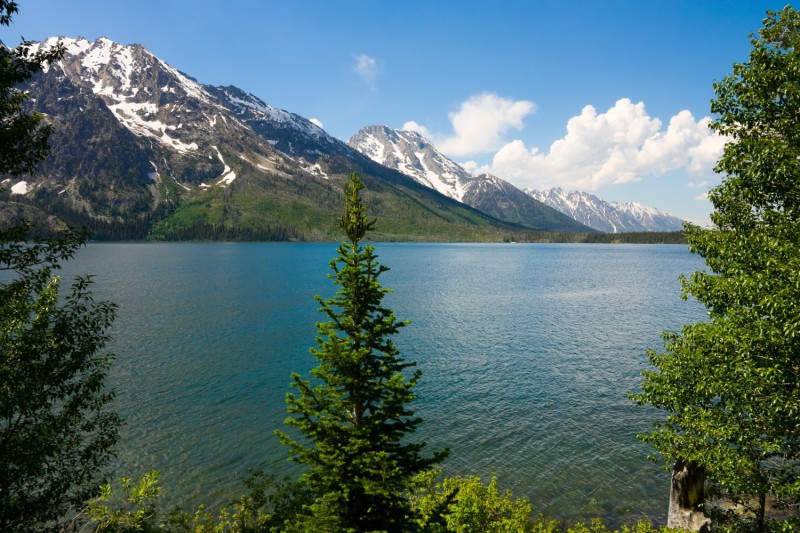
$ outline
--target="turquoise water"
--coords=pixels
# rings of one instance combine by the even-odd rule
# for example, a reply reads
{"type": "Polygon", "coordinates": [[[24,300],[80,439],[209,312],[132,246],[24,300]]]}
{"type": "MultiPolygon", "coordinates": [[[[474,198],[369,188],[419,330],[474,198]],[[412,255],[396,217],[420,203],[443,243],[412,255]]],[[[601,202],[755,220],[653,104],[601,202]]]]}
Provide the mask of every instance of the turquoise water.
{"type": "MultiPolygon", "coordinates": [[[[645,349],[661,347],[660,332],[706,317],[701,305],[681,300],[678,275],[702,268],[702,261],[678,245],[377,244],[380,261],[391,268],[381,280],[394,290],[386,301],[400,319],[413,321],[394,340],[406,358],[417,362],[423,372],[416,409],[424,421],[417,435],[435,449],[447,446],[452,452],[444,467],[448,473],[497,475],[501,485],[529,498],[536,512],[571,519],[601,516],[615,523],[644,515],[663,523],[667,507],[668,476],[646,458],[650,450],[635,439],[635,433],[648,430],[657,413],[631,404],[626,395],[637,388],[641,370],[647,366],[645,349]]],[[[95,274],[95,296],[119,303],[112,348],[118,356],[110,378],[117,391],[116,409],[127,419],[120,445],[119,475],[137,476],[152,468],[159,469],[171,504],[219,503],[242,492],[239,477],[249,466],[289,474],[293,469],[273,432],[286,419],[284,400],[292,371],[303,373],[315,365],[307,349],[314,343],[315,322],[322,319],[313,295],[331,296],[335,288],[326,277],[336,244],[91,244],[66,266],[65,277],[81,272],[95,274]]]]}

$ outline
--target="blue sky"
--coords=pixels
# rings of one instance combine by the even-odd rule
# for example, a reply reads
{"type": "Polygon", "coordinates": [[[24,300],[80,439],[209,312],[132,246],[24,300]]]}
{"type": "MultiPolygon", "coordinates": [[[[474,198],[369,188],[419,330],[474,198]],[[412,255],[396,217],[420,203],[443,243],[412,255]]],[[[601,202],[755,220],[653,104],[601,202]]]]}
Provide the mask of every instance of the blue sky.
{"type": "Polygon", "coordinates": [[[378,124],[420,130],[451,158],[475,171],[490,171],[520,187],[588,190],[607,200],[640,201],[702,224],[712,209],[704,194],[720,180],[710,171],[724,141],[709,135],[706,125],[713,83],[731,72],[733,63],[747,60],[750,34],[759,29],[767,9],[781,10],[782,2],[678,0],[662,1],[496,1],[263,0],[193,1],[163,0],[23,0],[11,27],[0,30],[0,38],[8,44],[60,35],[93,39],[103,36],[124,44],[140,43],[172,65],[206,84],[238,86],[268,103],[318,121],[331,134],[345,141],[363,126],[378,124]]]}

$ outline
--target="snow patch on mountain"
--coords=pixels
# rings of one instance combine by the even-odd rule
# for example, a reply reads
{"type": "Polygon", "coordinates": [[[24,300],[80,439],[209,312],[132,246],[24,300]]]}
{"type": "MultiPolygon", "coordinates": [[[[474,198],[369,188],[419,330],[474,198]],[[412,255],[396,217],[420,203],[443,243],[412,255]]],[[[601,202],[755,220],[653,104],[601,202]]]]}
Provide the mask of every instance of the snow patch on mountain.
{"type": "Polygon", "coordinates": [[[224,186],[229,185],[234,181],[236,177],[236,173],[228,166],[223,157],[217,146],[211,146],[216,152],[218,158],[223,164],[224,168],[223,172],[218,179],[216,184],[220,186],[224,186]]]}
{"type": "Polygon", "coordinates": [[[304,166],[302,166],[303,170],[313,175],[323,178],[328,179],[329,177],[328,175],[317,162],[313,164],[307,164],[304,166]]]}
{"type": "Polygon", "coordinates": [[[327,134],[318,126],[312,122],[292,113],[276,108],[262,101],[253,95],[242,91],[233,92],[230,88],[222,88],[222,92],[227,100],[238,114],[244,114],[247,110],[258,119],[263,119],[293,127],[301,130],[307,134],[316,137],[326,136],[327,134]]]}
{"type": "MultiPolygon", "coordinates": [[[[103,36],[91,42],[85,38],[52,37],[31,46],[34,52],[50,49],[60,42],[65,48],[65,57],[55,65],[48,65],[48,70],[56,65],[73,79],[103,98],[107,106],[120,123],[137,135],[154,139],[170,149],[184,154],[199,150],[198,143],[185,141],[176,132],[181,126],[173,122],[180,119],[177,113],[188,99],[205,104],[207,111],[224,109],[203,86],[139,45],[122,45],[103,36]],[[163,94],[174,95],[164,99],[163,94]]],[[[213,128],[216,121],[216,115],[210,121],[213,128]]]]}
{"type": "Polygon", "coordinates": [[[10,188],[11,194],[19,195],[23,195],[30,191],[28,181],[19,181],[10,188]]]}
{"type": "Polygon", "coordinates": [[[611,202],[612,206],[619,211],[625,213],[634,218],[648,231],[677,231],[682,229],[684,221],[662,210],[636,202],[629,202],[623,203],[611,202]]]}

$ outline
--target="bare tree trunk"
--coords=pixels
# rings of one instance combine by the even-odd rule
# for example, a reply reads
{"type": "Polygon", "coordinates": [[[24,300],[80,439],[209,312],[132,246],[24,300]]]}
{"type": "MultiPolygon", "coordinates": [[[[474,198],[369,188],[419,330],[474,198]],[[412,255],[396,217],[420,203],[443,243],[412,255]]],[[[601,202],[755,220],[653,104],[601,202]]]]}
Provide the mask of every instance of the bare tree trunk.
{"type": "Polygon", "coordinates": [[[704,469],[693,462],[678,460],[673,467],[671,479],[671,487],[667,527],[680,528],[692,531],[709,532],[711,523],[709,518],[705,516],[700,507],[704,502],[704,484],[705,474],[704,469]]]}

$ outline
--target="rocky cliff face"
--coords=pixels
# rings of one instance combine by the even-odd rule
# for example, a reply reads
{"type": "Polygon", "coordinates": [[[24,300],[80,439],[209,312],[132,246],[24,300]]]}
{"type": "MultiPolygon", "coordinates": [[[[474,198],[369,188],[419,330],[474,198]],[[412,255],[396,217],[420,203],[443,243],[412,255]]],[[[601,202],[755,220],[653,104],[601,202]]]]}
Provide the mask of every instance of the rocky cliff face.
{"type": "Polygon", "coordinates": [[[466,192],[470,187],[474,179],[466,170],[439,152],[421,135],[412,131],[395,130],[385,126],[370,126],[361,129],[348,141],[349,145],[371,159],[389,168],[393,168],[413,178],[420,183],[456,200],[462,201],[466,192]]]}

